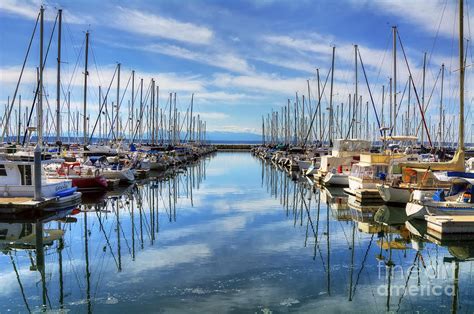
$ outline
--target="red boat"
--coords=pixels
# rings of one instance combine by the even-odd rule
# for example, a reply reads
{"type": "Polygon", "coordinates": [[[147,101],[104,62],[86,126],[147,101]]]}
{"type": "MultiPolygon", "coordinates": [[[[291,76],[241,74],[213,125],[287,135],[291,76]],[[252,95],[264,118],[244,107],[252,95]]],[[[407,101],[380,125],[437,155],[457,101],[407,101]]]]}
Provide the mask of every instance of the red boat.
{"type": "Polygon", "coordinates": [[[72,186],[77,188],[81,191],[91,191],[106,190],[108,185],[106,179],[100,174],[98,169],[94,169],[93,167],[89,166],[83,166],[78,162],[64,162],[57,170],[57,176],[63,178],[67,178],[72,180],[72,186]]]}

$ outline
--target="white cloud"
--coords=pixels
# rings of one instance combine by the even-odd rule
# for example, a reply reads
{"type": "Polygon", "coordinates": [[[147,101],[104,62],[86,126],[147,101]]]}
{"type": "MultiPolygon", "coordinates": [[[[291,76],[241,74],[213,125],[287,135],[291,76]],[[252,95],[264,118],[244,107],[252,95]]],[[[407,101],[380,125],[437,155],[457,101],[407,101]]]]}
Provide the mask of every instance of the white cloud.
{"type": "Polygon", "coordinates": [[[246,60],[232,53],[220,51],[204,52],[192,51],[188,49],[174,45],[164,44],[154,44],[138,48],[150,52],[162,54],[174,57],[193,61],[238,73],[251,73],[253,70],[246,60]]]}
{"type": "Polygon", "coordinates": [[[195,112],[195,115],[200,115],[200,118],[206,120],[224,120],[229,118],[231,117],[227,114],[220,112],[195,112]]]}
{"type": "Polygon", "coordinates": [[[408,23],[416,25],[435,36],[439,28],[440,35],[448,37],[456,36],[458,28],[457,18],[458,10],[458,1],[433,0],[429,1],[418,0],[414,1],[399,1],[395,0],[375,1],[350,0],[353,6],[376,12],[384,12],[394,16],[408,23]]]}
{"type": "Polygon", "coordinates": [[[250,90],[262,90],[268,92],[276,92],[282,94],[293,95],[296,90],[305,85],[306,81],[304,78],[284,78],[274,74],[239,75],[235,75],[220,73],[222,74],[216,74],[213,84],[216,86],[226,88],[242,88],[250,90]]]}
{"type": "Polygon", "coordinates": [[[147,13],[142,11],[119,7],[114,15],[113,21],[113,26],[129,32],[132,32],[149,36],[170,39],[193,44],[211,44],[214,35],[212,30],[206,27],[176,20],[172,18],[160,16],[155,14],[147,13]]]}
{"type": "Polygon", "coordinates": [[[216,126],[210,127],[209,126],[208,131],[222,132],[237,133],[243,133],[241,132],[247,133],[260,134],[261,131],[257,130],[256,128],[250,127],[246,127],[239,125],[223,125],[221,126],[216,126]]]}
{"type": "Polygon", "coordinates": [[[47,21],[54,21],[56,16],[56,8],[63,8],[63,18],[65,22],[75,24],[89,24],[95,22],[95,21],[91,16],[82,14],[80,16],[73,14],[69,11],[61,6],[48,1],[30,0],[25,0],[21,1],[15,0],[2,0],[0,3],[0,10],[7,13],[21,16],[25,18],[35,20],[39,13],[41,5],[43,5],[45,9],[44,18],[47,21]]]}

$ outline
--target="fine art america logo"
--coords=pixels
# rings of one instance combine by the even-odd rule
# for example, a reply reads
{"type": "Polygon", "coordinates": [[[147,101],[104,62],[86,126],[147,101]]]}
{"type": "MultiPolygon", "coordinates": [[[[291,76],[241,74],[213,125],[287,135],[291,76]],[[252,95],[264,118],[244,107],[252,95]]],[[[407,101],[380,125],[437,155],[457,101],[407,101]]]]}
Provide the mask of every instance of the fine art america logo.
{"type": "Polygon", "coordinates": [[[453,271],[455,266],[450,263],[440,263],[439,265],[421,266],[413,265],[407,269],[403,269],[402,265],[397,265],[391,266],[380,260],[378,266],[378,279],[386,282],[377,287],[377,294],[381,296],[402,296],[406,295],[413,296],[452,296],[456,294],[454,283],[453,271]]]}

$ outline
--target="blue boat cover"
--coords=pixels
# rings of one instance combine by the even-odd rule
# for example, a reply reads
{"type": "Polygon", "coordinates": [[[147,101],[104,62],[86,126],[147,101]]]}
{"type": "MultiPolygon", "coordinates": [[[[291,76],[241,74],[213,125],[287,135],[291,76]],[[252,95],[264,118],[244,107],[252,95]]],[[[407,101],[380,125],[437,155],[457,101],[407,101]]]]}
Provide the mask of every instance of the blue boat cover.
{"type": "Polygon", "coordinates": [[[77,191],[77,187],[72,187],[70,188],[64,189],[56,192],[55,195],[55,196],[60,197],[64,197],[69,196],[73,194],[77,191]]]}
{"type": "Polygon", "coordinates": [[[444,190],[440,189],[441,190],[438,190],[434,193],[433,198],[434,201],[438,201],[441,202],[445,201],[445,194],[444,190]]]}

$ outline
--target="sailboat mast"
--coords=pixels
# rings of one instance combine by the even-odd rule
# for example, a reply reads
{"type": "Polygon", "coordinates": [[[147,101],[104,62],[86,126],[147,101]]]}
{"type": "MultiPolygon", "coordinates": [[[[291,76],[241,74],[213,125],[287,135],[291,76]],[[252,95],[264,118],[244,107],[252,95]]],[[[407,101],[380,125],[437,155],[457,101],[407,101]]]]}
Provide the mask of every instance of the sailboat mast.
{"type": "Polygon", "coordinates": [[[56,93],[57,99],[56,98],[57,103],[56,110],[56,140],[59,141],[61,136],[61,131],[60,108],[60,85],[61,63],[61,39],[62,17],[62,9],[58,9],[58,41],[57,64],[57,89],[56,93]]]}
{"type": "Polygon", "coordinates": [[[393,133],[396,134],[397,130],[397,121],[396,117],[397,113],[397,77],[396,56],[396,40],[397,28],[398,27],[394,26],[392,27],[393,31],[393,133]]]}
{"type": "Polygon", "coordinates": [[[117,65],[117,90],[116,109],[116,138],[118,141],[120,128],[119,123],[119,119],[120,101],[120,71],[121,65],[119,62],[117,65]]]}
{"type": "Polygon", "coordinates": [[[85,146],[87,143],[87,87],[88,67],[88,55],[89,37],[89,33],[87,30],[86,34],[85,51],[85,58],[84,79],[84,89],[83,110],[83,135],[84,137],[83,142],[85,146]]]}
{"type": "Polygon", "coordinates": [[[329,127],[330,133],[329,143],[332,147],[334,127],[333,114],[333,93],[334,73],[335,51],[336,47],[334,46],[333,45],[332,56],[331,76],[330,95],[329,99],[330,105],[329,103],[330,110],[329,115],[330,113],[330,129],[329,127]]]}
{"type": "Polygon", "coordinates": [[[43,115],[43,52],[44,30],[44,9],[41,5],[40,14],[40,38],[39,57],[40,61],[39,66],[39,85],[38,92],[39,92],[38,96],[37,117],[37,137],[38,137],[37,141],[40,146],[43,141],[43,131],[42,127],[43,115]]]}
{"type": "Polygon", "coordinates": [[[444,80],[444,75],[445,67],[443,62],[442,66],[441,79],[441,88],[440,99],[439,118],[439,131],[438,129],[439,135],[439,147],[441,150],[443,143],[442,122],[443,104],[443,100],[444,80]]]}
{"type": "Polygon", "coordinates": [[[459,3],[459,60],[460,72],[459,70],[460,76],[460,100],[459,123],[459,145],[458,149],[464,150],[464,77],[465,73],[464,62],[464,45],[463,40],[464,42],[463,33],[464,33],[463,26],[463,1],[465,0],[460,0],[459,3]]]}
{"type": "Polygon", "coordinates": [[[354,49],[355,55],[354,53],[355,61],[355,91],[353,101],[354,110],[353,111],[353,117],[351,122],[352,130],[352,136],[354,139],[354,128],[356,131],[355,137],[357,138],[357,129],[354,124],[354,117],[357,117],[356,110],[357,110],[358,94],[358,62],[357,57],[358,49],[358,45],[354,45],[354,49]]]}
{"type": "MultiPolygon", "coordinates": [[[[424,121],[425,105],[425,89],[426,71],[426,52],[424,53],[423,66],[422,87],[422,109],[421,107],[422,113],[422,118],[424,121]]],[[[424,128],[422,128],[421,132],[421,144],[423,147],[424,143],[424,128]]]]}
{"type": "Polygon", "coordinates": [[[21,125],[21,95],[19,95],[19,99],[18,116],[18,129],[17,140],[17,144],[21,143],[20,142],[21,125]]]}
{"type": "Polygon", "coordinates": [[[131,135],[130,133],[131,138],[133,138],[134,128],[134,115],[135,109],[134,105],[135,99],[135,70],[132,70],[132,84],[131,99],[131,108],[130,123],[131,135]]]}
{"type": "Polygon", "coordinates": [[[192,141],[193,139],[192,135],[193,115],[193,109],[194,93],[192,93],[191,102],[190,112],[189,127],[189,140],[192,141]]]}

